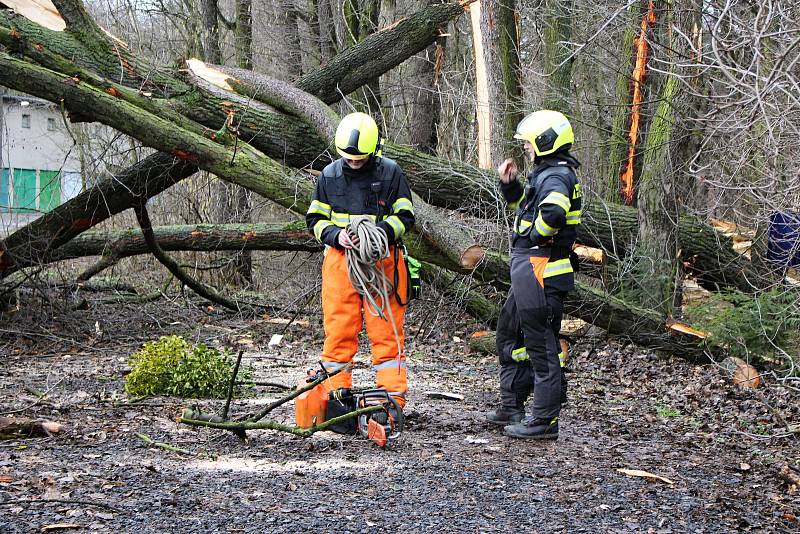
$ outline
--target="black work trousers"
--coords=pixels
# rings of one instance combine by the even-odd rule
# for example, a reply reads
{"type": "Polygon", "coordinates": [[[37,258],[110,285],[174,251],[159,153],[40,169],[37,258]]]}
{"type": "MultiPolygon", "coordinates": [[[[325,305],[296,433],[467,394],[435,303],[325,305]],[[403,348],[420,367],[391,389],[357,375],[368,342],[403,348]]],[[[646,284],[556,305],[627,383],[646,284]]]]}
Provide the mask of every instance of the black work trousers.
{"type": "Polygon", "coordinates": [[[532,391],[534,396],[532,414],[536,418],[552,418],[559,415],[561,406],[562,371],[558,354],[560,350],[558,338],[563,310],[563,301],[566,291],[547,286],[543,278],[537,276],[534,264],[541,260],[534,259],[542,253],[535,250],[520,252],[514,250],[511,256],[511,278],[512,286],[500,314],[497,329],[497,349],[500,366],[501,405],[506,409],[523,410],[526,402],[532,391]]]}

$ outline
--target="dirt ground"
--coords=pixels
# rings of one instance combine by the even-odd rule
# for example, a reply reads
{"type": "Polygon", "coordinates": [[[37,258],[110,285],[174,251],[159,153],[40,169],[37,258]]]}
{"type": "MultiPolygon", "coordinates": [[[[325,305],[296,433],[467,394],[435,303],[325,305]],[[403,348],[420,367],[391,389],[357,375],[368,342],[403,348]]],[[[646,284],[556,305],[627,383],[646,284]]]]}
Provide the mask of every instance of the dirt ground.
{"type": "MultiPolygon", "coordinates": [[[[80,312],[8,316],[0,324],[0,413],[60,422],[66,430],[48,437],[0,442],[0,533],[39,532],[54,524],[73,525],[69,531],[124,532],[279,532],[542,532],[800,532],[800,495],[779,474],[782,468],[800,469],[797,425],[800,420],[800,390],[779,385],[768,375],[758,391],[736,389],[715,366],[697,366],[599,338],[580,337],[572,348],[570,400],[561,415],[561,438],[554,442],[531,442],[509,439],[484,422],[484,413],[495,408],[498,367],[493,358],[471,354],[464,339],[476,327],[456,311],[438,310],[434,331],[408,342],[411,390],[406,433],[388,451],[365,440],[324,432],[306,440],[275,431],[252,431],[244,443],[231,434],[182,426],[174,420],[188,400],[157,397],[133,403],[122,393],[127,359],[143,342],[171,332],[212,343],[246,342],[245,360],[258,380],[293,384],[318,358],[322,334],[319,315],[290,327],[280,347],[268,347],[269,338],[285,326],[260,318],[243,319],[166,302],[124,309],[95,306],[80,312]],[[188,456],[146,445],[135,433],[188,450],[188,456]],[[425,395],[432,390],[463,394],[464,401],[435,400],[425,395]],[[620,469],[643,470],[668,480],[626,475],[620,469]]],[[[281,394],[261,386],[253,398],[235,401],[234,410],[241,411],[281,394]]],[[[355,385],[370,386],[368,351],[361,350],[355,385]]],[[[430,322],[430,312],[415,304],[410,323],[430,322]]],[[[290,423],[293,415],[291,404],[278,411],[277,419],[290,423]]],[[[200,401],[205,410],[218,410],[222,401],[200,401]]]]}

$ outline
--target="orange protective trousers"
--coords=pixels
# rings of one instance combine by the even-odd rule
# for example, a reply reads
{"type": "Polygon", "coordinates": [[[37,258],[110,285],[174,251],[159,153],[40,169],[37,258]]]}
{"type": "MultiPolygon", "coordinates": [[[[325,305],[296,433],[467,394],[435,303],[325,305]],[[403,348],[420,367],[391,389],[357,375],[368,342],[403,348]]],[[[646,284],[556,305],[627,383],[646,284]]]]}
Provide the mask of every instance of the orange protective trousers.
{"type": "MultiPolygon", "coordinates": [[[[407,374],[404,350],[404,322],[405,306],[398,302],[397,295],[401,297],[403,302],[407,302],[407,274],[402,252],[392,246],[389,257],[378,262],[377,267],[385,273],[390,283],[395,281],[395,253],[397,257],[398,280],[397,294],[390,293],[389,300],[390,309],[399,337],[401,351],[398,361],[398,346],[393,327],[389,318],[385,320],[364,310],[363,299],[352,285],[348,276],[346,256],[344,251],[334,248],[327,248],[322,269],[322,301],[325,338],[321,359],[327,369],[332,370],[352,361],[358,349],[358,335],[361,330],[363,319],[372,347],[372,364],[376,372],[376,387],[385,389],[401,406],[405,406],[405,394],[407,390],[407,374]]],[[[352,388],[352,375],[350,371],[344,371],[329,379],[329,388],[352,388]]]]}

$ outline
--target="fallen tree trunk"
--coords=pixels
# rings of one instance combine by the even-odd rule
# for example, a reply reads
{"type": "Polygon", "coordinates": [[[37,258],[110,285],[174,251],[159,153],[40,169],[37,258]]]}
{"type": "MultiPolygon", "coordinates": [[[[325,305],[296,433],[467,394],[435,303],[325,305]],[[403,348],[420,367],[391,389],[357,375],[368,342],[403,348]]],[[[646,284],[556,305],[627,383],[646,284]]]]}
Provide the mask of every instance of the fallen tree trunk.
{"type": "MultiPolygon", "coordinates": [[[[157,242],[164,251],[207,251],[276,250],[321,251],[324,247],[309,234],[303,222],[298,221],[289,223],[241,223],[158,226],[152,229],[157,242]]],[[[112,256],[118,259],[150,252],[140,229],[128,229],[123,230],[86,232],[58,249],[53,256],[54,261],[58,261],[87,256],[112,256]]]]}
{"type": "Polygon", "coordinates": [[[437,292],[452,303],[462,307],[473,317],[491,327],[495,327],[501,306],[495,301],[487,297],[475,289],[468,281],[452,272],[440,268],[432,264],[423,263],[421,273],[423,282],[435,288],[437,292]]]}
{"type": "MultiPolygon", "coordinates": [[[[325,151],[326,143],[313,128],[301,121],[290,121],[267,106],[254,106],[249,98],[231,99],[232,93],[213,94],[170,77],[161,69],[157,69],[158,95],[171,98],[169,107],[142,97],[126,97],[152,109],[173,109],[181,111],[189,119],[215,130],[233,114],[236,118],[240,136],[247,138],[253,147],[292,166],[301,167],[315,161],[317,166],[327,162],[318,156],[325,151]]],[[[386,154],[395,159],[406,169],[412,185],[422,198],[439,205],[485,215],[496,214],[502,206],[493,172],[480,170],[460,162],[451,162],[420,153],[409,148],[387,143],[386,154]]],[[[93,69],[102,75],[119,77],[119,62],[98,59],[94,53],[75,54],[86,46],[72,35],[64,32],[48,32],[23,18],[0,11],[0,42],[31,57],[41,64],[73,75],[80,74],[76,66],[93,69]],[[76,59],[74,65],[67,61],[67,57],[76,59]]],[[[732,287],[747,291],[758,285],[759,278],[748,262],[733,250],[730,239],[720,236],[707,225],[694,218],[681,217],[680,237],[684,259],[706,285],[732,287]]],[[[616,205],[597,206],[587,202],[580,240],[587,245],[599,246],[615,255],[622,255],[631,242],[637,227],[635,209],[616,205]]],[[[387,69],[399,63],[407,49],[398,45],[394,34],[378,32],[346,53],[357,53],[365,62],[374,60],[387,69]],[[397,45],[385,49],[383,41],[397,45]]],[[[429,14],[404,18],[404,33],[435,38],[429,22],[457,15],[456,3],[437,7],[436,16],[429,14]]],[[[330,103],[342,95],[323,89],[325,76],[314,74],[304,79],[300,87],[330,103]]],[[[121,50],[134,75],[146,66],[125,50],[121,50]]],[[[140,87],[142,82],[136,75],[122,78],[122,84],[140,87]]],[[[248,95],[247,79],[237,89],[248,95]]],[[[353,78],[353,84],[367,80],[353,78]]]]}
{"type": "MultiPolygon", "coordinates": [[[[576,290],[568,295],[564,302],[564,313],[604,329],[613,337],[626,339],[640,346],[665,351],[696,363],[709,363],[713,360],[708,355],[722,354],[725,350],[699,334],[686,333],[685,329],[665,319],[656,312],[629,304],[599,289],[593,288],[582,283],[576,283],[576,290]]],[[[492,332],[470,338],[470,346],[475,350],[488,353],[495,353],[495,334],[492,332]]]]}
{"type": "MultiPolygon", "coordinates": [[[[706,351],[721,352],[720,348],[695,335],[678,330],[656,312],[630,305],[600,290],[579,282],[575,292],[569,294],[565,301],[565,313],[605,329],[613,336],[627,339],[639,345],[659,350],[666,350],[698,362],[707,361],[706,351]]],[[[302,222],[291,223],[232,225],[193,225],[158,227],[153,229],[158,241],[167,250],[209,251],[222,250],[273,250],[320,251],[323,247],[307,235],[302,222]]],[[[467,312],[490,326],[495,326],[501,303],[487,298],[471,288],[462,278],[452,272],[424,262],[422,272],[423,280],[434,287],[444,296],[463,305],[467,312]]],[[[131,229],[109,233],[88,232],[59,250],[64,259],[86,255],[104,254],[113,258],[148,253],[149,249],[139,231],[131,229]]],[[[480,351],[494,352],[494,333],[473,341],[480,351]]],[[[502,290],[508,287],[508,266],[489,282],[502,290]]],[[[503,262],[506,258],[497,254],[497,263],[503,262]]]]}

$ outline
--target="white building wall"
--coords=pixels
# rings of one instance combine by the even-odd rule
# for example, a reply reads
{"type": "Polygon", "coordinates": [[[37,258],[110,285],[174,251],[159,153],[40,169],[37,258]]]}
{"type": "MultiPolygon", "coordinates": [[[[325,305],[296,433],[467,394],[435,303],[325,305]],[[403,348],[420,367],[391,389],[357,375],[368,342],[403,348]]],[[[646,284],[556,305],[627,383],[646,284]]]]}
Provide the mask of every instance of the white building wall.
{"type": "Polygon", "coordinates": [[[77,149],[64,124],[61,113],[54,105],[34,103],[24,107],[20,101],[11,100],[3,102],[3,142],[1,159],[2,167],[67,171],[80,172],[80,165],[77,149]],[[30,115],[30,128],[22,128],[22,115],[30,115]],[[54,130],[48,130],[48,119],[52,120],[51,124],[54,130]]]}
{"type": "MultiPolygon", "coordinates": [[[[32,97],[3,95],[0,113],[0,168],[13,169],[30,169],[38,171],[61,171],[61,202],[74,197],[82,191],[81,169],[78,150],[64,123],[60,110],[54,104],[32,97]]],[[[10,201],[12,194],[9,190],[8,202],[0,207],[0,235],[8,233],[40,216],[37,212],[20,213],[13,210],[10,201]]],[[[10,176],[8,187],[13,189],[13,181],[10,176]]],[[[39,185],[37,176],[37,192],[39,185]]]]}

